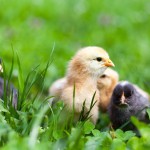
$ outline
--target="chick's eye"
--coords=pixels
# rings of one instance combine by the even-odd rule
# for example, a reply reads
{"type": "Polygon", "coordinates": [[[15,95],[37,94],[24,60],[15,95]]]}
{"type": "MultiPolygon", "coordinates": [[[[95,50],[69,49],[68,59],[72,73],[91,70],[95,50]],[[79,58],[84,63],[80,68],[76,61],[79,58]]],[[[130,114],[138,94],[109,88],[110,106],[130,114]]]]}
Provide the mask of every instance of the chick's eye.
{"type": "Polygon", "coordinates": [[[105,74],[100,77],[102,78],[106,78],[106,75],[105,74]]]}
{"type": "Polygon", "coordinates": [[[102,58],[101,57],[97,57],[96,60],[100,62],[101,60],[102,62],[102,58]]]}

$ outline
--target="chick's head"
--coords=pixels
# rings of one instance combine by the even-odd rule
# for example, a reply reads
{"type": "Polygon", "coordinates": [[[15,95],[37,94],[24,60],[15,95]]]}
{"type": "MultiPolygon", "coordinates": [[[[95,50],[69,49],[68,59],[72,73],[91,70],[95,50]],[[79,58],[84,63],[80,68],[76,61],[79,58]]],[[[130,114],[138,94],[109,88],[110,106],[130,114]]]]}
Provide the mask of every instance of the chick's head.
{"type": "Polygon", "coordinates": [[[132,104],[132,95],[134,95],[134,89],[133,85],[127,82],[121,82],[123,83],[119,83],[115,88],[113,92],[112,99],[114,104],[120,107],[126,107],[130,105],[131,102],[132,104]]]}
{"type": "Polygon", "coordinates": [[[114,66],[113,62],[109,59],[109,56],[107,52],[101,48],[99,47],[94,46],[91,46],[83,48],[82,49],[78,51],[78,52],[75,56],[73,60],[79,65],[75,65],[78,66],[79,69],[81,65],[82,67],[82,71],[88,72],[88,73],[92,75],[96,75],[98,76],[102,74],[108,67],[114,66]]]}
{"type": "Polygon", "coordinates": [[[104,72],[99,78],[97,83],[99,83],[97,85],[99,90],[104,89],[102,88],[113,90],[117,83],[119,79],[119,77],[118,73],[110,68],[107,68],[104,72]]]}

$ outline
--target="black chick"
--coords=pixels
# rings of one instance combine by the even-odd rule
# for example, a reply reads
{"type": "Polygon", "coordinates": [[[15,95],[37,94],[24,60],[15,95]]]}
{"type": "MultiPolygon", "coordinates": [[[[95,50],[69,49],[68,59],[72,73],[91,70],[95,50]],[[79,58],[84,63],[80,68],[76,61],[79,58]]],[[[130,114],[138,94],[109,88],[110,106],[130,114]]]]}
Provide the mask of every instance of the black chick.
{"type": "MultiPolygon", "coordinates": [[[[17,106],[18,92],[11,83],[10,86],[6,80],[6,93],[7,97],[12,96],[12,104],[15,109],[17,106]]],[[[3,101],[4,97],[4,79],[0,77],[0,97],[3,101]]]]}
{"type": "Polygon", "coordinates": [[[135,86],[130,83],[126,81],[125,81],[118,83],[114,90],[112,95],[110,104],[108,108],[108,110],[111,122],[114,129],[120,128],[125,131],[130,130],[132,130],[137,131],[136,127],[130,122],[130,117],[132,116],[136,116],[140,121],[149,122],[149,120],[146,112],[146,108],[150,106],[149,99],[140,93],[135,86]]]}

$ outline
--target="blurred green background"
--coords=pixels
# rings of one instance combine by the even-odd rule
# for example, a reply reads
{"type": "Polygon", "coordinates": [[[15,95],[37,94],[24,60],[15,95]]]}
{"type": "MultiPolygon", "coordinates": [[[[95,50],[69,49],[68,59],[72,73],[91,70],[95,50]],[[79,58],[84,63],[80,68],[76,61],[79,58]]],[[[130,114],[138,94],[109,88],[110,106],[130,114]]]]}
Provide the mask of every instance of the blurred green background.
{"type": "MultiPolygon", "coordinates": [[[[128,80],[139,85],[141,87],[150,93],[150,66],[149,68],[150,56],[149,48],[150,46],[150,0],[124,0],[126,1],[116,0],[112,1],[108,0],[95,0],[91,1],[83,0],[78,1],[72,0],[0,0],[0,56],[6,64],[7,69],[10,66],[12,57],[12,44],[14,49],[14,50],[18,52],[20,58],[24,76],[34,67],[38,64],[45,65],[49,58],[53,46],[55,45],[54,55],[54,60],[48,70],[46,78],[45,90],[47,90],[51,83],[56,79],[61,77],[65,74],[68,62],[78,49],[85,46],[94,45],[102,47],[107,50],[116,66],[115,69],[119,72],[121,80],[128,80]]],[[[15,68],[13,72],[13,77],[17,76],[17,69],[15,68]]]]}

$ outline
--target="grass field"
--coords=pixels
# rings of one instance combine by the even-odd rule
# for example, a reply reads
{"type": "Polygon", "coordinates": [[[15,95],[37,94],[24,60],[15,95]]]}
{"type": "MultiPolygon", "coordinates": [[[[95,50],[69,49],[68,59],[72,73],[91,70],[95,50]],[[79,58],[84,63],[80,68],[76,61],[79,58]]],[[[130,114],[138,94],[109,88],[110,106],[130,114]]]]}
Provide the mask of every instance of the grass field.
{"type": "Polygon", "coordinates": [[[17,111],[0,101],[0,147],[5,150],[9,149],[13,150],[18,149],[75,149],[133,149],[138,150],[150,148],[149,135],[150,137],[150,126],[139,122],[133,117],[133,121],[138,127],[143,137],[136,137],[133,132],[129,131],[124,133],[120,130],[115,131],[110,133],[107,128],[102,133],[102,130],[107,122],[107,117],[103,113],[99,128],[95,128],[90,122],[66,125],[60,127],[57,121],[63,105],[61,102],[52,111],[46,102],[46,98],[48,95],[48,88],[54,80],[65,75],[68,62],[78,49],[85,46],[93,45],[100,46],[107,50],[112,60],[115,64],[115,70],[117,70],[120,76],[120,80],[128,80],[138,85],[145,90],[150,93],[150,67],[149,69],[150,54],[149,50],[150,44],[150,0],[128,0],[124,1],[116,0],[112,1],[106,0],[99,1],[99,0],[90,1],[84,0],[77,1],[73,0],[20,0],[0,0],[0,58],[2,58],[5,64],[7,77],[11,74],[13,55],[14,50],[14,63],[11,80],[20,91],[21,100],[17,111]],[[24,80],[31,71],[28,83],[24,85],[24,80]],[[53,60],[47,70],[46,66],[49,60],[51,61],[53,57],[53,60]],[[35,71],[31,72],[38,65],[40,65],[35,71]],[[52,58],[51,53],[54,48],[52,58]],[[25,93],[22,89],[26,89],[25,93]],[[29,86],[32,86],[31,91],[29,86]],[[17,59],[18,54],[19,60],[17,59]]]}

